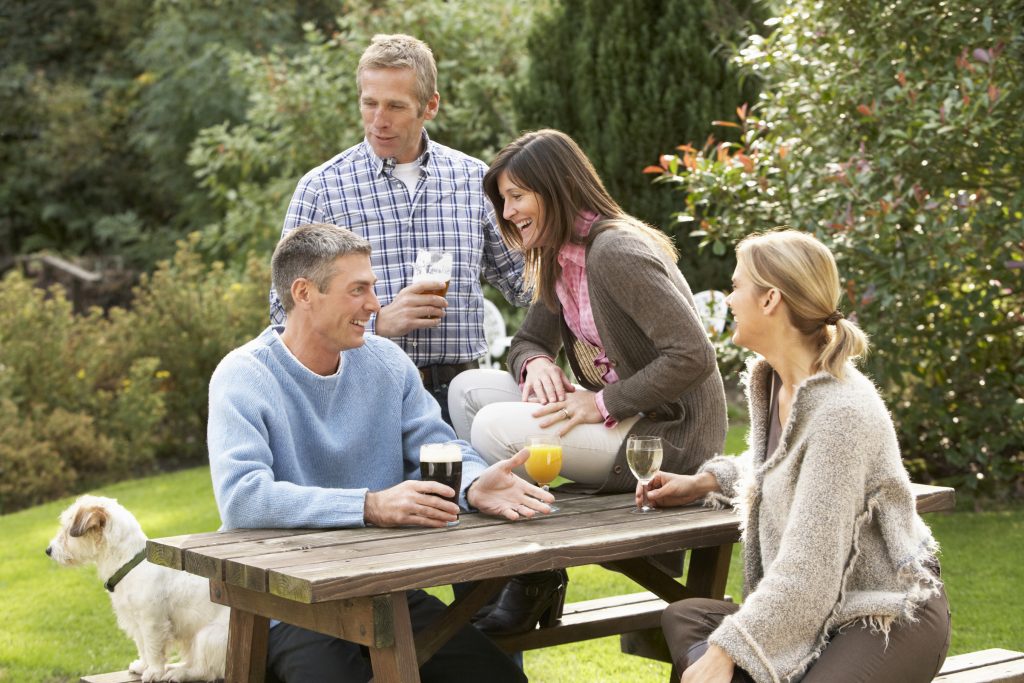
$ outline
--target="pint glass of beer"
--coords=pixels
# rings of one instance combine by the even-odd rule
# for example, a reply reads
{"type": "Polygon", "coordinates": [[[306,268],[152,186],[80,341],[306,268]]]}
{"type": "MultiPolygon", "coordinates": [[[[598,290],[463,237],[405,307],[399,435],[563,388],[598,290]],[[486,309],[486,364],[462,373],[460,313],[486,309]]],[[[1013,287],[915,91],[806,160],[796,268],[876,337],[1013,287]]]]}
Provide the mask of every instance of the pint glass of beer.
{"type": "Polygon", "coordinates": [[[417,253],[416,260],[413,266],[413,276],[412,283],[427,282],[437,283],[439,287],[423,292],[429,294],[434,294],[442,297],[446,296],[452,273],[453,262],[451,253],[419,249],[417,253]]]}
{"type": "MultiPolygon", "coordinates": [[[[443,498],[458,505],[458,499],[461,488],[462,470],[462,450],[457,444],[451,443],[422,444],[420,452],[420,467],[421,479],[425,481],[434,481],[450,487],[455,491],[454,497],[443,498]]],[[[458,520],[448,523],[448,526],[454,526],[458,524],[458,520]]]]}

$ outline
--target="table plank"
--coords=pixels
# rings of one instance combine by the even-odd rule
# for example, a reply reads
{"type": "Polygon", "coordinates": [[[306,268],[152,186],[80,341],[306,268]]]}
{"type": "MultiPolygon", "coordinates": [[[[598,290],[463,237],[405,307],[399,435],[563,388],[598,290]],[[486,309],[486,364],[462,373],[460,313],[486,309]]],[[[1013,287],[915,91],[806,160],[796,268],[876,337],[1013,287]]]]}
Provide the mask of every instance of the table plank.
{"type": "Polygon", "coordinates": [[[917,511],[922,514],[931,512],[946,511],[952,511],[955,506],[955,489],[947,487],[934,486],[912,483],[911,488],[916,500],[917,511]]]}
{"type": "MultiPolygon", "coordinates": [[[[257,591],[268,591],[304,602],[327,600],[355,595],[357,590],[383,592],[463,580],[506,576],[527,571],[606,561],[690,547],[706,547],[735,541],[738,537],[738,520],[730,510],[716,511],[695,506],[666,510],[651,516],[628,519],[620,513],[634,504],[629,495],[559,497],[562,511],[544,519],[513,523],[477,514],[462,514],[462,524],[452,529],[393,529],[371,528],[326,530],[292,529],[235,530],[151,540],[148,545],[150,560],[257,591]],[[415,569],[406,580],[395,586],[387,579],[387,564],[392,572],[404,573],[406,565],[415,569]],[[605,554],[608,545],[621,545],[615,558],[605,554]],[[339,586],[358,578],[350,591],[339,586]],[[483,559],[479,567],[473,568],[476,557],[483,559]],[[440,569],[453,569],[446,577],[440,569]],[[339,572],[332,582],[329,575],[339,572]]],[[[920,512],[952,509],[956,497],[952,489],[913,484],[920,512]]]]}
{"type": "Polygon", "coordinates": [[[387,600],[386,596],[375,596],[342,600],[337,602],[306,605],[262,592],[251,591],[216,580],[211,580],[211,601],[246,612],[280,620],[297,626],[368,646],[386,647],[394,643],[390,625],[383,629],[379,615],[389,609],[381,602],[387,600]]]}
{"type": "MultiPolygon", "coordinates": [[[[491,523],[469,525],[440,529],[412,528],[408,529],[338,530],[251,543],[243,542],[231,549],[225,547],[215,550],[217,563],[211,574],[231,583],[255,590],[267,590],[268,581],[267,571],[284,570],[291,566],[314,564],[326,560],[369,558],[387,556],[402,552],[421,553],[434,551],[445,552],[452,546],[505,538],[521,538],[527,531],[523,524],[559,524],[568,531],[589,530],[593,513],[614,510],[628,510],[632,504],[632,495],[613,497],[590,497],[566,504],[564,511],[548,517],[511,524],[506,521],[485,517],[491,523]]],[[[194,571],[206,577],[210,574],[194,571]]],[[[695,514],[700,509],[693,506],[695,514]]]]}
{"type": "Polygon", "coordinates": [[[736,541],[738,537],[737,522],[731,510],[679,509],[640,520],[622,510],[595,513],[572,528],[552,520],[538,520],[506,527],[500,536],[467,543],[456,541],[457,535],[451,535],[453,543],[427,551],[421,549],[353,559],[326,558],[321,562],[300,562],[285,569],[269,570],[269,589],[271,593],[303,602],[318,602],[353,595],[386,592],[512,575],[533,571],[597,563],[688,548],[715,546],[736,541]]]}
{"type": "MultiPolygon", "coordinates": [[[[226,579],[224,561],[271,553],[349,545],[362,546],[370,542],[384,540],[390,544],[398,542],[403,538],[421,539],[427,534],[444,533],[450,530],[419,527],[388,528],[361,527],[357,528],[325,529],[238,530],[174,537],[160,540],[160,547],[150,551],[150,559],[156,563],[187,571],[208,578],[226,579]],[[171,546],[165,553],[163,545],[171,546]]],[[[585,514],[591,511],[606,508],[611,504],[610,497],[577,494],[571,495],[559,494],[558,503],[570,506],[573,511],[566,514],[585,514]]],[[[477,513],[461,513],[459,529],[494,527],[508,524],[507,520],[477,513]]],[[[232,582],[255,588],[259,580],[236,579],[232,582]]],[[[619,500],[616,505],[627,505],[619,500]]]]}

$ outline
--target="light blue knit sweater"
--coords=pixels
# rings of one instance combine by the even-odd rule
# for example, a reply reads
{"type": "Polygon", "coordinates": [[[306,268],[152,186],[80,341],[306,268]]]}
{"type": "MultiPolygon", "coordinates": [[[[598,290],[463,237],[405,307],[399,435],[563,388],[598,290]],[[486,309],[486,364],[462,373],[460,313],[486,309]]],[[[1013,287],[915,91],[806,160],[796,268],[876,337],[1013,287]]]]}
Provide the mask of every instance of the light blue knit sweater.
{"type": "MultiPolygon", "coordinates": [[[[365,492],[386,489],[406,479],[419,479],[419,447],[426,443],[455,441],[454,431],[442,421],[438,404],[423,388],[417,369],[398,346],[386,339],[368,335],[363,346],[343,352],[339,373],[326,377],[315,374],[297,360],[278,337],[284,327],[269,327],[258,337],[225,356],[211,378],[208,441],[213,487],[224,528],[350,527],[363,526],[365,492]]],[[[486,466],[483,461],[464,441],[458,441],[464,454],[461,506],[466,508],[465,491],[486,466]]]]}

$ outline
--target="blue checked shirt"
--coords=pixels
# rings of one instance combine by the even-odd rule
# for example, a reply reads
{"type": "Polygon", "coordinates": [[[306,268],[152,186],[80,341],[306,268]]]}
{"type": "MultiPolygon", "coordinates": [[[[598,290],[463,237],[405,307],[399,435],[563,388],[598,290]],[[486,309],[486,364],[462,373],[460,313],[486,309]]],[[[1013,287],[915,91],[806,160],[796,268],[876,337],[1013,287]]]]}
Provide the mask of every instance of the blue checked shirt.
{"type": "MultiPolygon", "coordinates": [[[[523,288],[523,256],[503,245],[493,208],[483,192],[482,179],[487,167],[482,161],[429,140],[424,130],[425,151],[418,160],[421,175],[412,194],[393,174],[394,159],[379,159],[365,140],[307,173],[297,185],[284,222],[282,238],[297,227],[311,223],[327,223],[347,228],[371,242],[373,269],[378,278],[376,292],[382,306],[388,305],[411,280],[417,249],[443,250],[453,254],[453,271],[447,296],[448,307],[440,327],[413,331],[395,340],[418,366],[460,363],[478,359],[486,353],[481,277],[501,291],[509,302],[522,306],[530,304],[530,293],[523,288]]],[[[273,288],[270,293],[270,317],[272,324],[284,324],[286,315],[273,288]]]]}

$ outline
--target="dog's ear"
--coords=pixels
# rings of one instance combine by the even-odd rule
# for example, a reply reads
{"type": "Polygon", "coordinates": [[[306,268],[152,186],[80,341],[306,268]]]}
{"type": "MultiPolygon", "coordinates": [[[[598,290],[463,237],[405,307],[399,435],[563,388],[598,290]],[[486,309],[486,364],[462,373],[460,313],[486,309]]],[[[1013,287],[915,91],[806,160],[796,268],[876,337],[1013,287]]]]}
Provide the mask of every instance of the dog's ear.
{"type": "Polygon", "coordinates": [[[94,529],[103,529],[107,521],[107,512],[101,507],[93,506],[95,507],[84,507],[78,510],[72,523],[69,533],[71,537],[79,537],[94,529]]]}

